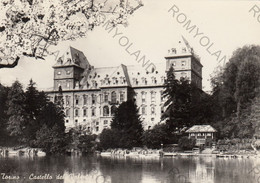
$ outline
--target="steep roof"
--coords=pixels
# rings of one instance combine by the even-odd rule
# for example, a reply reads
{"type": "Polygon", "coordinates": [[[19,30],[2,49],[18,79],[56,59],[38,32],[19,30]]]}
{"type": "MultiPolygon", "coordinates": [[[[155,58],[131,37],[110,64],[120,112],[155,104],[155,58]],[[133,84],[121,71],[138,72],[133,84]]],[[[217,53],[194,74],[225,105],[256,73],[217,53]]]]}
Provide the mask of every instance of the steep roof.
{"type": "Polygon", "coordinates": [[[83,52],[74,48],[70,46],[64,54],[60,57],[58,59],[56,63],[53,67],[55,68],[56,67],[72,66],[76,66],[79,67],[83,69],[87,68],[90,64],[89,63],[83,52]]]}
{"type": "Polygon", "coordinates": [[[192,133],[197,132],[218,132],[210,125],[195,125],[193,126],[186,131],[188,133],[194,132],[192,133]]]}
{"type": "Polygon", "coordinates": [[[167,54],[166,58],[169,57],[180,57],[193,56],[198,60],[196,61],[200,62],[200,60],[199,56],[195,53],[193,49],[189,44],[187,40],[182,36],[181,35],[182,39],[179,39],[173,43],[174,47],[168,50],[168,54],[167,54]]]}
{"type": "Polygon", "coordinates": [[[155,64],[156,68],[157,69],[153,72],[147,72],[142,66],[138,65],[134,65],[128,66],[122,64],[116,67],[111,67],[91,68],[90,70],[86,71],[83,73],[83,77],[80,83],[83,89],[92,89],[108,87],[121,87],[126,86],[135,87],[156,86],[160,86],[164,84],[165,72],[165,64],[155,64]]]}

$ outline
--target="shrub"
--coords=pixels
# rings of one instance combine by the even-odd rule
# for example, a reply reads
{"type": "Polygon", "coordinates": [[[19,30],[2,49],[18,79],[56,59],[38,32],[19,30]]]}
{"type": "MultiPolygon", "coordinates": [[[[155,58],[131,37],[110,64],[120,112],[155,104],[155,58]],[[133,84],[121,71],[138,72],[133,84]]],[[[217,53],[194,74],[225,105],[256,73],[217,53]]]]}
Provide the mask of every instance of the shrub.
{"type": "Polygon", "coordinates": [[[195,146],[196,142],[196,140],[194,139],[189,139],[189,138],[185,136],[180,138],[178,143],[179,147],[180,147],[184,150],[190,150],[195,146]]]}

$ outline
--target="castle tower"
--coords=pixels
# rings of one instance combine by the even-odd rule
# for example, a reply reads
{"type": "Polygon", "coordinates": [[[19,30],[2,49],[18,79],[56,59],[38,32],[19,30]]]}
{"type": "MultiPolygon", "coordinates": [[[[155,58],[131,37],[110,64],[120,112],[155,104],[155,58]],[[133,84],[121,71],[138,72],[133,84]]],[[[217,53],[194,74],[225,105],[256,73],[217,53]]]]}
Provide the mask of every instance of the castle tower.
{"type": "Polygon", "coordinates": [[[198,88],[202,89],[202,69],[203,65],[200,62],[200,58],[195,54],[185,38],[183,36],[182,39],[178,41],[178,42],[175,47],[168,50],[168,53],[166,57],[165,56],[166,62],[166,71],[168,71],[170,67],[174,68],[176,78],[179,79],[182,77],[185,77],[195,84],[198,88]]]}
{"type": "Polygon", "coordinates": [[[72,47],[69,47],[67,51],[60,57],[58,58],[57,63],[53,66],[54,70],[54,91],[58,91],[60,87],[64,90],[70,90],[81,87],[80,86],[80,82],[83,77],[83,72],[85,72],[91,69],[91,66],[88,61],[84,54],[80,51],[72,47]]]}

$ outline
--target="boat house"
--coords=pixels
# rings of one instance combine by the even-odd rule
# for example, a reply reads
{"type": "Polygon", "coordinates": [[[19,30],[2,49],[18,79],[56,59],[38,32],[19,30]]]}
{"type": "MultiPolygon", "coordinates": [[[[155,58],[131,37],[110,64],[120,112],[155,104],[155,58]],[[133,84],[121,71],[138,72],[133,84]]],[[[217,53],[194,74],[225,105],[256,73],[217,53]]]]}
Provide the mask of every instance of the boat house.
{"type": "Polygon", "coordinates": [[[199,146],[211,146],[212,144],[216,139],[216,132],[217,132],[212,126],[208,125],[194,125],[186,131],[187,134],[188,132],[190,140],[192,138],[196,139],[196,145],[199,146]]]}

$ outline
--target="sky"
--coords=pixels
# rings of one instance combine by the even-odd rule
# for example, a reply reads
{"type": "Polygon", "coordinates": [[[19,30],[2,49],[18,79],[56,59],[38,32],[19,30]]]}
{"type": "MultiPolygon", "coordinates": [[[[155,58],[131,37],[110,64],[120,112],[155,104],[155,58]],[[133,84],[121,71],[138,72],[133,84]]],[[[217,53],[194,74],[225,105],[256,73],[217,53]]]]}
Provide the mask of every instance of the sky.
{"type": "MultiPolygon", "coordinates": [[[[138,50],[152,63],[165,63],[165,57],[169,49],[174,48],[181,36],[184,36],[201,60],[203,67],[203,91],[211,91],[210,79],[217,67],[222,66],[227,62],[235,50],[246,45],[260,45],[259,32],[260,34],[260,16],[258,21],[256,16],[260,15],[260,11],[254,18],[254,10],[249,11],[255,5],[260,7],[260,1],[220,1],[206,0],[178,1],[166,0],[162,1],[154,0],[142,0],[144,5],[128,18],[129,25],[125,27],[121,25],[117,26],[118,35],[114,36],[115,32],[109,32],[103,26],[95,27],[93,31],[89,31],[86,38],[75,41],[68,41],[59,43],[56,47],[53,47],[51,51],[59,53],[60,57],[65,52],[68,47],[72,46],[80,50],[84,53],[91,65],[95,67],[104,67],[117,66],[121,64],[130,65],[142,65],[136,61],[135,58],[126,51],[126,47],[122,46],[124,41],[129,41],[128,45],[132,43],[131,47],[134,52],[138,50]],[[194,29],[187,29],[187,23],[190,23],[189,27],[195,26],[194,29]],[[126,37],[119,42],[119,40],[122,36],[126,37]]],[[[26,57],[21,59],[19,65],[11,69],[0,69],[0,83],[10,86],[15,80],[19,80],[26,88],[31,78],[36,82],[39,89],[49,88],[53,86],[53,69],[52,67],[55,63],[55,56],[49,56],[44,60],[36,60],[26,57]]]]}

